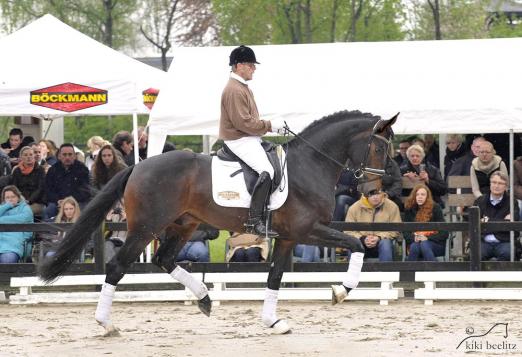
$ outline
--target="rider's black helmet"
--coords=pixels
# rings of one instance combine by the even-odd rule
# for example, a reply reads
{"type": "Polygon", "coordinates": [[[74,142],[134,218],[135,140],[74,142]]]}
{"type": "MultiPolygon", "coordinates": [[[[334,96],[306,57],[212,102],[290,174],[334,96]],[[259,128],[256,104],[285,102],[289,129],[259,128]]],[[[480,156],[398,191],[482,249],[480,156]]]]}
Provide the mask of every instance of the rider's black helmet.
{"type": "Polygon", "coordinates": [[[246,46],[242,45],[233,50],[230,55],[229,60],[229,66],[232,66],[239,63],[255,63],[259,64],[256,59],[254,51],[250,48],[246,46]]]}

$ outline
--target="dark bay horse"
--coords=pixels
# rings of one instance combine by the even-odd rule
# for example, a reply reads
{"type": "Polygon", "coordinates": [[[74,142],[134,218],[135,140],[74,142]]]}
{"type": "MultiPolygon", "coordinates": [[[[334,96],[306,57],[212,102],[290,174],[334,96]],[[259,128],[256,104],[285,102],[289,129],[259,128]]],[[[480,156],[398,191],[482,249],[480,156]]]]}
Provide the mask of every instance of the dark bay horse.
{"type": "MultiPolygon", "coordinates": [[[[205,285],[174,263],[178,253],[201,221],[218,228],[236,232],[244,232],[244,224],[248,217],[248,208],[222,208],[213,202],[211,188],[211,157],[184,151],[173,151],[146,160],[117,174],[91,201],[58,247],[55,255],[45,260],[39,268],[40,277],[46,281],[52,281],[61,275],[81,252],[93,232],[102,223],[106,214],[120,197],[124,197],[128,231],[127,239],[118,254],[108,263],[106,279],[101,292],[95,317],[109,334],[116,331],[110,319],[110,313],[116,285],[150,242],[164,232],[168,238],[162,243],[152,261],[191,290],[197,298],[200,310],[209,316],[212,303],[205,285]]],[[[347,248],[353,252],[344,284],[333,286],[335,300],[342,301],[351,289],[358,285],[364,249],[359,240],[329,227],[334,206],[334,189],[345,162],[351,160],[365,192],[381,188],[381,178],[388,153],[389,141],[393,134],[391,127],[398,115],[388,120],[356,111],[344,111],[322,118],[309,125],[300,135],[289,142],[287,148],[289,194],[287,200],[282,207],[273,213],[272,224],[280,236],[275,242],[263,309],[262,320],[267,327],[272,327],[275,333],[287,333],[290,329],[286,322],[276,318],[277,295],[285,266],[296,243],[347,248]]]]}

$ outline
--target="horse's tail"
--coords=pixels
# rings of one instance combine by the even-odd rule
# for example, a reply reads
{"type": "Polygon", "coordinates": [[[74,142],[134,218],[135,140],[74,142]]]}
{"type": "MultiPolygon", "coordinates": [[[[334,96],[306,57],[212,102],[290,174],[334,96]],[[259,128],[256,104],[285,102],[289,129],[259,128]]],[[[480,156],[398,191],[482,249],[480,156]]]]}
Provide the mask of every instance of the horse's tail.
{"type": "Polygon", "coordinates": [[[60,243],[55,253],[52,257],[46,259],[38,266],[38,273],[42,280],[49,282],[53,281],[63,273],[72,263],[75,258],[79,256],[84,247],[90,239],[93,232],[98,228],[108,212],[116,201],[122,197],[129,177],[133,170],[133,166],[117,173],[91,201],[82,212],[78,220],[60,243]]]}

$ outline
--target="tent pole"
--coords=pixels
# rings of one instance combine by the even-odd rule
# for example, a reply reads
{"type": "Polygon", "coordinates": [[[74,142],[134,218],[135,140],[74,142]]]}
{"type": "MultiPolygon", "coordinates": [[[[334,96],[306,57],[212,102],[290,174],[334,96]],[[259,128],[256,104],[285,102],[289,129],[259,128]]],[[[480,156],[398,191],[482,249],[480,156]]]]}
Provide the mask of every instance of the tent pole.
{"type": "Polygon", "coordinates": [[[137,132],[138,125],[138,121],[137,114],[135,111],[133,114],[133,132],[134,152],[134,163],[137,164],[139,163],[139,148],[138,131],[137,132]]]}
{"type": "MultiPolygon", "coordinates": [[[[510,207],[510,220],[512,223],[515,219],[514,214],[514,201],[515,203],[514,196],[514,133],[513,129],[510,129],[509,136],[509,173],[510,171],[509,180],[509,185],[510,191],[509,189],[510,207]]],[[[512,262],[514,261],[515,253],[514,236],[514,232],[510,230],[510,261],[512,262]]]]}
{"type": "Polygon", "coordinates": [[[203,143],[203,153],[207,155],[211,154],[210,153],[210,139],[209,135],[203,135],[202,141],[203,143]]]}

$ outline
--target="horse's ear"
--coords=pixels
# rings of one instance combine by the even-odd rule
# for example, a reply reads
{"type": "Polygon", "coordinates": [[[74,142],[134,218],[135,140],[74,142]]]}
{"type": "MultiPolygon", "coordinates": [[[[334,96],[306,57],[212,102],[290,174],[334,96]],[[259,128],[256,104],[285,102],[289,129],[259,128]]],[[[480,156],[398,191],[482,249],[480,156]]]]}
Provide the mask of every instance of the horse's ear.
{"type": "Polygon", "coordinates": [[[400,113],[399,111],[396,115],[391,118],[387,120],[382,119],[377,122],[374,127],[373,132],[374,134],[385,131],[385,130],[389,128],[395,123],[400,113]]]}

